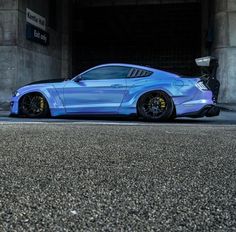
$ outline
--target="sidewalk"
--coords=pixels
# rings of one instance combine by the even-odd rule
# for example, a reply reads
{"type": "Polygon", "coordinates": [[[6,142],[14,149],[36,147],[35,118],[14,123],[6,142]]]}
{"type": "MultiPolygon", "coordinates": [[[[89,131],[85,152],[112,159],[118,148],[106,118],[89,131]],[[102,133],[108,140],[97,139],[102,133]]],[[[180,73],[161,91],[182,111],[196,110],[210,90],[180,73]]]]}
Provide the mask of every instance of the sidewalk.
{"type": "Polygon", "coordinates": [[[0,106],[0,116],[9,116],[10,113],[9,110],[10,107],[9,104],[5,103],[1,103],[0,106]]]}
{"type": "Polygon", "coordinates": [[[216,105],[221,108],[222,111],[227,111],[236,112],[236,104],[226,104],[220,103],[216,105]]]}
{"type": "Polygon", "coordinates": [[[10,112],[8,111],[4,111],[0,109],[0,117],[6,117],[10,115],[10,112]]]}

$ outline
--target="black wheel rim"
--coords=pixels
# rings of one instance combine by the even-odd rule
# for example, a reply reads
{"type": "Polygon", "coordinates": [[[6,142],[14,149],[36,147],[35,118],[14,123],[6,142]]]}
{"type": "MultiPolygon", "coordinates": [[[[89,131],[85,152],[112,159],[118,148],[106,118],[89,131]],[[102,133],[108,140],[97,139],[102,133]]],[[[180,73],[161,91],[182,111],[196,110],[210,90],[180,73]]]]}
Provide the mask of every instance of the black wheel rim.
{"type": "Polygon", "coordinates": [[[142,111],[146,117],[150,118],[157,119],[161,117],[166,113],[168,106],[168,102],[166,98],[163,94],[159,93],[151,93],[144,98],[141,107],[142,111]]]}
{"type": "Polygon", "coordinates": [[[31,116],[36,116],[40,115],[44,112],[45,106],[45,102],[42,96],[38,95],[26,95],[22,100],[21,107],[21,111],[25,114],[31,116]]]}

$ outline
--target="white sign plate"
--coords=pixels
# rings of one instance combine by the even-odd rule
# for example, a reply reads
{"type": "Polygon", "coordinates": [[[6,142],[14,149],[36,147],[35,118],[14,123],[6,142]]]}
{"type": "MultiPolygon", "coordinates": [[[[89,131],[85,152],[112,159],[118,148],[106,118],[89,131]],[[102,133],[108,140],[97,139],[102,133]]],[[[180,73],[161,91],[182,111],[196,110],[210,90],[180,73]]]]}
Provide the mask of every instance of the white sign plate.
{"type": "Polygon", "coordinates": [[[45,31],[46,29],[46,19],[43,17],[39,15],[31,10],[27,8],[26,9],[26,22],[27,22],[45,31]]]}

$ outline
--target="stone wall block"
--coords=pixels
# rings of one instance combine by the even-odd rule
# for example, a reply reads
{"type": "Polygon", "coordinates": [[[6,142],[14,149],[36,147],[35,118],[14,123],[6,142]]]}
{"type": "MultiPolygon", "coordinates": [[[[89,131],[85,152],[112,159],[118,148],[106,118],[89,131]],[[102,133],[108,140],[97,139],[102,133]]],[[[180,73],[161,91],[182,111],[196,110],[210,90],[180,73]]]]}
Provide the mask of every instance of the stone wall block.
{"type": "Polygon", "coordinates": [[[15,82],[17,74],[17,47],[11,46],[0,46],[0,73],[0,102],[3,102],[10,101],[11,92],[15,90],[15,82]]]}
{"type": "Polygon", "coordinates": [[[228,13],[229,21],[229,45],[232,46],[236,46],[236,11],[234,12],[230,12],[228,13]]]}
{"type": "Polygon", "coordinates": [[[227,77],[228,86],[227,84],[226,102],[229,103],[236,103],[236,93],[235,95],[236,89],[236,64],[235,66],[236,60],[236,48],[228,48],[227,51],[227,61],[226,59],[227,65],[227,77]]]}
{"type": "Polygon", "coordinates": [[[215,3],[214,7],[215,5],[214,9],[215,13],[223,12],[227,11],[228,0],[214,0],[215,2],[215,3]]]}
{"type": "Polygon", "coordinates": [[[228,16],[226,12],[220,12],[215,15],[215,20],[214,37],[214,47],[218,48],[220,47],[224,47],[228,46],[228,16]]]}
{"type": "Polygon", "coordinates": [[[15,11],[18,7],[18,0],[0,0],[0,10],[11,10],[15,9],[15,11]]]}
{"type": "Polygon", "coordinates": [[[49,79],[56,79],[61,77],[61,72],[60,74],[61,68],[61,60],[47,55],[46,54],[38,53],[28,49],[20,47],[19,49],[18,47],[18,71],[17,86],[19,87],[21,86],[35,81],[49,79]]]}
{"type": "Polygon", "coordinates": [[[236,96],[235,92],[236,88],[236,68],[235,64],[236,56],[236,48],[232,49],[233,48],[221,48],[216,50],[215,49],[214,56],[216,56],[219,60],[219,66],[217,74],[217,77],[220,82],[221,85],[220,90],[218,101],[221,103],[236,103],[236,96]]]}
{"type": "Polygon", "coordinates": [[[234,0],[228,0],[228,11],[236,11],[236,1],[234,0]]]}
{"type": "Polygon", "coordinates": [[[15,45],[17,40],[17,11],[1,11],[0,9],[0,46],[11,45],[15,45]]]}

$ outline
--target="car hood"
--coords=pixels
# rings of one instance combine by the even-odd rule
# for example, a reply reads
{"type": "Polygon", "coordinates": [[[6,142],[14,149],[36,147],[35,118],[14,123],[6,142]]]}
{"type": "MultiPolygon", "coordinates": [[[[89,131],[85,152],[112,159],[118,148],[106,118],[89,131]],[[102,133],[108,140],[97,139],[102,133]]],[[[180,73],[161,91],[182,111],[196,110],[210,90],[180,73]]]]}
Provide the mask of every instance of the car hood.
{"type": "Polygon", "coordinates": [[[46,80],[43,80],[30,83],[25,85],[26,86],[40,84],[55,83],[63,82],[66,80],[62,79],[50,79],[46,80]]]}
{"type": "Polygon", "coordinates": [[[52,79],[48,80],[44,80],[30,83],[23,86],[17,89],[18,92],[20,93],[24,93],[30,90],[38,91],[39,89],[46,88],[51,88],[55,86],[56,85],[64,85],[65,80],[63,79],[52,79]]]}

